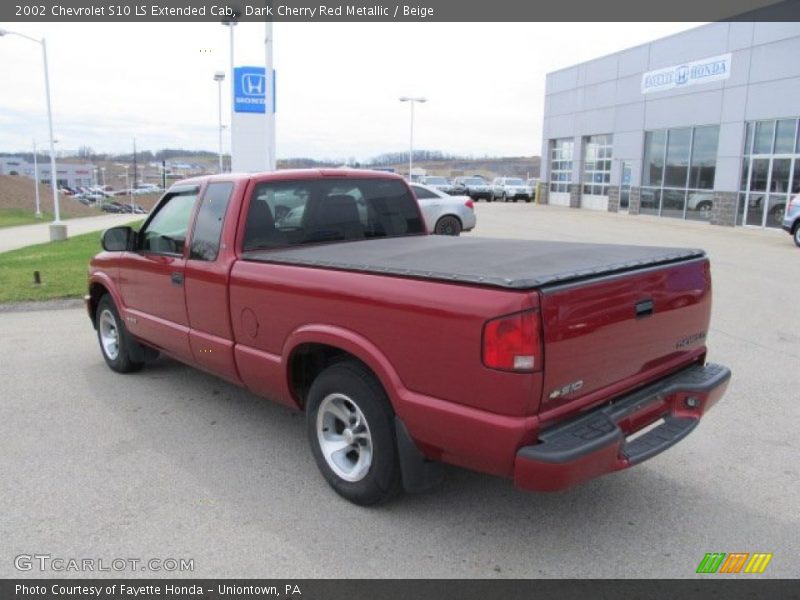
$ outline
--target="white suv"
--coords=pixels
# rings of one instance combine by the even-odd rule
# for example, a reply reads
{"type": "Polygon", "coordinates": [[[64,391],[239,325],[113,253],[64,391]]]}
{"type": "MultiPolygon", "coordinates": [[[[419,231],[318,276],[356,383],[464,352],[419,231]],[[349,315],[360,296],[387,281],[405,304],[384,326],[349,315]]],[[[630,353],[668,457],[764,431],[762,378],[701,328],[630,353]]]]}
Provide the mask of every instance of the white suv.
{"type": "Polygon", "coordinates": [[[494,179],[492,186],[492,200],[497,200],[501,199],[506,202],[510,200],[515,202],[519,199],[523,199],[528,203],[532,201],[533,197],[533,188],[520,178],[499,177],[494,179]]]}

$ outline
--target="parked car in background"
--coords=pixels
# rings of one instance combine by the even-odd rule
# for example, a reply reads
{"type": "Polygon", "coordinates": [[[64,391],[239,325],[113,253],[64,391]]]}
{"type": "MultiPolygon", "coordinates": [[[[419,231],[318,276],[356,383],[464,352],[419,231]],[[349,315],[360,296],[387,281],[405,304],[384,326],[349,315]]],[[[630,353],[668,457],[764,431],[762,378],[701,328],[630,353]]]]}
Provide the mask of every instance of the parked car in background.
{"type": "Polygon", "coordinates": [[[492,200],[501,200],[507,202],[511,200],[515,202],[520,199],[524,199],[527,202],[531,202],[533,195],[533,190],[521,178],[499,177],[492,182],[492,200]]]}
{"type": "Polygon", "coordinates": [[[442,235],[458,235],[463,231],[470,231],[476,226],[476,217],[474,211],[474,201],[468,196],[451,196],[433,187],[415,183],[408,184],[418,200],[421,209],[429,232],[442,235]]]}
{"type": "Polygon", "coordinates": [[[439,190],[447,194],[451,194],[455,193],[455,188],[447,178],[440,176],[424,176],[419,183],[439,190]]]}
{"type": "Polygon", "coordinates": [[[491,186],[482,177],[474,176],[472,177],[460,177],[455,179],[453,185],[455,194],[468,196],[476,201],[483,199],[491,202],[491,186]]]}
{"type": "Polygon", "coordinates": [[[784,217],[782,225],[783,229],[792,235],[795,244],[800,248],[800,194],[793,196],[789,202],[787,211],[784,217]]]}
{"type": "Polygon", "coordinates": [[[711,211],[713,204],[713,193],[709,192],[698,192],[694,193],[689,193],[687,200],[687,211],[697,211],[703,219],[710,219],[711,215],[711,211]]]}
{"type": "Polygon", "coordinates": [[[103,212],[110,213],[121,213],[126,212],[122,205],[116,202],[107,202],[102,204],[101,209],[103,212]]]}

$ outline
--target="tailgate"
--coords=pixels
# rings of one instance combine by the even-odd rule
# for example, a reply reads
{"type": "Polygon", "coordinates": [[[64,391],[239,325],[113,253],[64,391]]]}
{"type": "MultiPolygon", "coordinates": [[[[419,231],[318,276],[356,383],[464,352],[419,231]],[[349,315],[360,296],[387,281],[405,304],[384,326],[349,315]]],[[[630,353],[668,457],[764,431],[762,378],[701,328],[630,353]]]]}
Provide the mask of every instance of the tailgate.
{"type": "Polygon", "coordinates": [[[675,370],[703,356],[705,352],[705,338],[710,320],[711,284],[708,259],[702,258],[642,270],[543,289],[541,293],[541,310],[544,333],[544,384],[540,409],[544,421],[593,406],[675,370]]]}

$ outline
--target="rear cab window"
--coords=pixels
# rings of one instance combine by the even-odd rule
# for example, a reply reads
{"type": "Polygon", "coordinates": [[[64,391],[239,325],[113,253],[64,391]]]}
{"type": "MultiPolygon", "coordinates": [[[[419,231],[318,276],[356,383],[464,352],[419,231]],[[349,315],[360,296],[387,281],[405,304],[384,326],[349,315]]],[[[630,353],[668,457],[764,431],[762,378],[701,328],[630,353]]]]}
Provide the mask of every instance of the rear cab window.
{"type": "Polygon", "coordinates": [[[189,258],[193,260],[212,261],[216,260],[219,251],[222,229],[229,202],[234,186],[232,182],[213,182],[207,186],[199,207],[193,231],[189,258]]]}
{"type": "Polygon", "coordinates": [[[365,178],[336,178],[266,182],[257,185],[250,200],[245,226],[243,251],[249,251],[316,243],[359,240],[424,234],[425,230],[416,200],[402,181],[397,179],[365,178]]]}

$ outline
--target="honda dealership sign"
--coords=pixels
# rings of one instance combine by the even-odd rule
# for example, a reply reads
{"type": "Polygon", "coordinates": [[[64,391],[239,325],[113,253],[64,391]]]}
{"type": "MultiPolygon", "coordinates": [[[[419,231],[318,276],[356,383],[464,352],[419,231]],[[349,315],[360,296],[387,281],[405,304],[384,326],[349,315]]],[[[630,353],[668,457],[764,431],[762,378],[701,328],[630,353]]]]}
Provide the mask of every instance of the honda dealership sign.
{"type": "Polygon", "coordinates": [[[640,91],[644,94],[728,79],[730,75],[732,54],[728,53],[723,55],[703,59],[683,64],[643,73],[640,91]]]}
{"type": "Polygon", "coordinates": [[[275,71],[267,73],[264,66],[242,66],[234,68],[234,76],[232,80],[233,106],[231,133],[231,156],[232,170],[238,172],[260,172],[269,170],[271,163],[268,153],[270,121],[275,113],[275,71]]]}
{"type": "Polygon", "coordinates": [[[266,94],[267,88],[266,76],[264,67],[238,67],[234,69],[234,108],[235,112],[248,112],[265,113],[266,94]]]}

